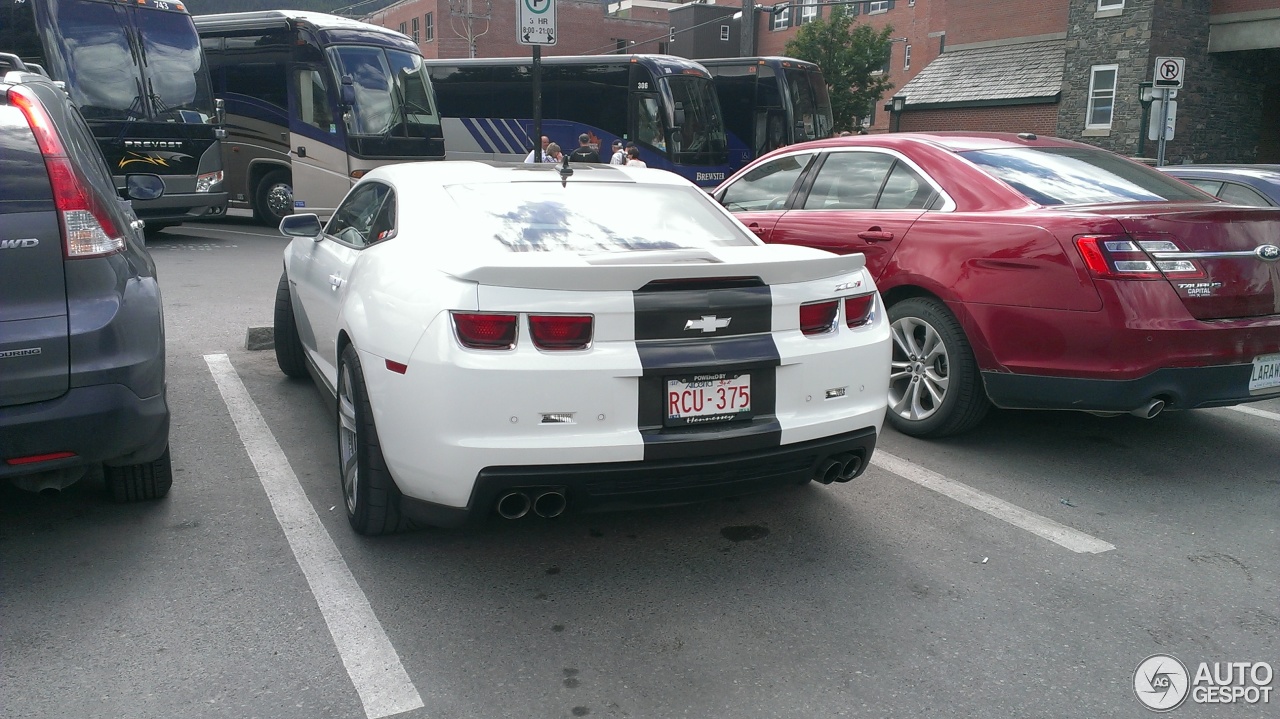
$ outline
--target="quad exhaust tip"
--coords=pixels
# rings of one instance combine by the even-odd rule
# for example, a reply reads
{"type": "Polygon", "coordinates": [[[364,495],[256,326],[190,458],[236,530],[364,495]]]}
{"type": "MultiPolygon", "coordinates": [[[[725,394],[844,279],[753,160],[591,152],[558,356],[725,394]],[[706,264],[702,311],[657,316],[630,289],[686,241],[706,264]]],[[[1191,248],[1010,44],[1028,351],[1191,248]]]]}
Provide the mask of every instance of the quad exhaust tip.
{"type": "Polygon", "coordinates": [[[531,507],[531,500],[526,493],[519,491],[510,491],[500,496],[496,504],[496,509],[500,516],[510,520],[519,519],[527,515],[531,507]]]}
{"type": "Polygon", "coordinates": [[[552,518],[560,516],[567,509],[567,498],[563,488],[553,487],[532,487],[509,490],[500,495],[495,504],[496,512],[504,518],[512,520],[523,518],[531,512],[539,517],[552,518]]]}
{"type": "Polygon", "coordinates": [[[864,460],[860,454],[852,453],[842,453],[825,459],[819,463],[813,475],[813,479],[823,484],[829,484],[833,482],[848,482],[858,475],[863,468],[864,460]]]}

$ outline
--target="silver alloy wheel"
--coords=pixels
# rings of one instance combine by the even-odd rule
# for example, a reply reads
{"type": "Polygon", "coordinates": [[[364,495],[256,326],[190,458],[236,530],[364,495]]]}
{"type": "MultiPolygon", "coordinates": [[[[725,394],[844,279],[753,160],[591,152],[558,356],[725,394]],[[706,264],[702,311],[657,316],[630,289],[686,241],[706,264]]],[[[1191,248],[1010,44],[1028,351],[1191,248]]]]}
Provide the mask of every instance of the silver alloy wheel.
{"type": "Polygon", "coordinates": [[[269,187],[266,193],[266,201],[270,212],[277,217],[282,217],[290,214],[293,208],[293,196],[292,187],[285,183],[275,183],[269,187]]]}
{"type": "Polygon", "coordinates": [[[340,366],[338,382],[339,450],[343,493],[349,514],[354,515],[356,510],[359,475],[357,444],[358,440],[354,392],[353,394],[350,367],[345,363],[340,366]]]}
{"type": "Polygon", "coordinates": [[[948,386],[950,365],[946,346],[936,329],[927,322],[917,317],[908,316],[893,322],[891,326],[893,345],[889,391],[889,409],[904,419],[915,421],[928,419],[937,412],[945,399],[948,386]]]}

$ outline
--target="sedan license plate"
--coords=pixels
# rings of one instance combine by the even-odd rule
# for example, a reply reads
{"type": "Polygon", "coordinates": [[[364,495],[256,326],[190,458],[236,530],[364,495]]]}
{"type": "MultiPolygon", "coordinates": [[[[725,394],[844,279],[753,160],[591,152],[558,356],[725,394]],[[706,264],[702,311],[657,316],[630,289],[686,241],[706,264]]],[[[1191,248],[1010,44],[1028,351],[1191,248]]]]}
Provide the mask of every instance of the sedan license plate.
{"type": "Polygon", "coordinates": [[[1255,392],[1280,387],[1280,353],[1255,357],[1252,366],[1252,373],[1249,380],[1248,391],[1255,392]]]}
{"type": "Polygon", "coordinates": [[[694,424],[722,422],[751,417],[751,377],[749,373],[734,374],[720,373],[710,373],[667,379],[667,410],[665,426],[678,426],[694,424]]]}

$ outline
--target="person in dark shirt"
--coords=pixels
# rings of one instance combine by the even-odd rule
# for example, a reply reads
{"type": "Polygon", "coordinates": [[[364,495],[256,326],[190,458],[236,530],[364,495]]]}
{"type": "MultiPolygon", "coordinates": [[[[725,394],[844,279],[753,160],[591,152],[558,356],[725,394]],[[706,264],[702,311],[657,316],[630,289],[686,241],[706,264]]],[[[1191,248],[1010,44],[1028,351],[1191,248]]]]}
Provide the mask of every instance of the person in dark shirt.
{"type": "Polygon", "coordinates": [[[579,147],[572,152],[569,156],[570,162],[581,163],[594,163],[599,164],[602,162],[598,153],[590,144],[590,136],[585,133],[579,135],[579,147]]]}

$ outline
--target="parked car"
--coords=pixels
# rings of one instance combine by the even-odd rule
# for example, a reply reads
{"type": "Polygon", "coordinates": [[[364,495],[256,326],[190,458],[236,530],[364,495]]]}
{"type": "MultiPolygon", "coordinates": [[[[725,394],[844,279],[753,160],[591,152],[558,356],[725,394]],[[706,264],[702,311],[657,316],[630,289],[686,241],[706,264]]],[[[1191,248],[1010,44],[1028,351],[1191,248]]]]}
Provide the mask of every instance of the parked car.
{"type": "Polygon", "coordinates": [[[1280,396],[1280,210],[1231,207],[1155,170],[1101,149],[1060,139],[986,133],[897,133],[831,139],[789,146],[756,160],[719,186],[713,195],[765,242],[863,254],[887,306],[895,338],[888,419],[900,432],[936,438],[974,428],[992,404],[1004,408],[1070,409],[1153,417],[1162,410],[1231,405],[1280,396]]]}
{"type": "MultiPolygon", "coordinates": [[[[81,478],[89,468],[101,465],[111,494],[119,501],[160,498],[170,490],[169,417],[165,389],[165,345],[161,299],[154,264],[143,246],[142,225],[114,187],[112,177],[85,122],[64,91],[42,75],[27,72],[16,56],[0,56],[0,476],[33,491],[58,491],[81,478]]],[[[129,195],[137,199],[159,198],[164,182],[156,175],[132,175],[127,178],[129,195]]]]}
{"type": "Polygon", "coordinates": [[[353,187],[323,229],[314,214],[284,218],[280,230],[290,237],[275,306],[276,353],[281,370],[293,377],[311,375],[336,400],[342,489],[351,526],[361,534],[384,534],[418,523],[451,526],[494,511],[506,518],[693,501],[787,483],[848,481],[865,470],[883,420],[889,368],[889,327],[861,255],[836,256],[809,248],[765,247],[703,192],[670,172],[611,166],[502,165],[460,162],[403,164],[377,168],[353,187]]]}
{"type": "Polygon", "coordinates": [[[1163,167],[1159,169],[1231,204],[1266,207],[1280,206],[1280,165],[1272,164],[1236,165],[1177,165],[1163,167]]]}

